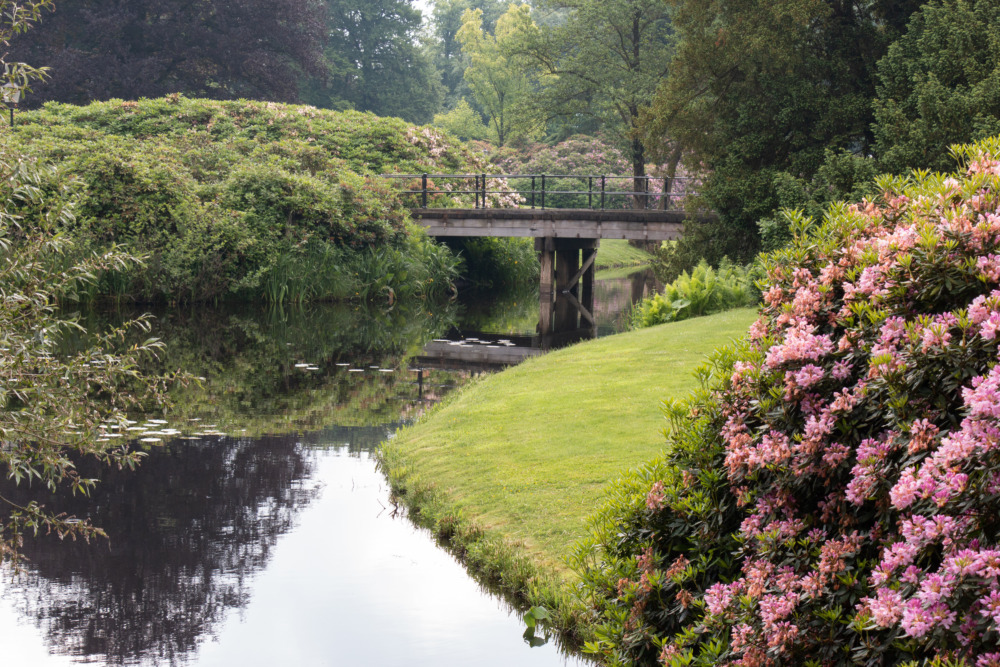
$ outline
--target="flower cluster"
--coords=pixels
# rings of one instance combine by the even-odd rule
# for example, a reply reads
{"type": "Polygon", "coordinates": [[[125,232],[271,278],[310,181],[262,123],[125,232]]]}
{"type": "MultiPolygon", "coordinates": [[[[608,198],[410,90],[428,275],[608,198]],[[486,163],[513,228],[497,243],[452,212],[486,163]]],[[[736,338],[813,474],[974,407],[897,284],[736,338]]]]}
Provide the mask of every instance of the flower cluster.
{"type": "MultiPolygon", "coordinates": [[[[740,665],[746,667],[792,664],[897,664],[934,659],[972,666],[997,664],[1000,623],[1000,340],[1000,139],[958,149],[966,168],[956,176],[921,174],[879,178],[880,197],[860,205],[835,205],[820,227],[799,226],[794,244],[766,259],[768,275],[760,318],[733,354],[711,394],[704,393],[677,428],[675,453],[664,470],[704,470],[705,454],[688,443],[697,436],[705,450],[715,448],[719,475],[699,474],[700,483],[685,489],[648,488],[645,505],[634,504],[636,545],[706,566],[690,568],[685,586],[700,612],[683,620],[663,620],[648,600],[643,608],[646,638],[664,664],[740,665]]],[[[605,640],[604,649],[646,656],[644,645],[627,634],[605,640]]]]}

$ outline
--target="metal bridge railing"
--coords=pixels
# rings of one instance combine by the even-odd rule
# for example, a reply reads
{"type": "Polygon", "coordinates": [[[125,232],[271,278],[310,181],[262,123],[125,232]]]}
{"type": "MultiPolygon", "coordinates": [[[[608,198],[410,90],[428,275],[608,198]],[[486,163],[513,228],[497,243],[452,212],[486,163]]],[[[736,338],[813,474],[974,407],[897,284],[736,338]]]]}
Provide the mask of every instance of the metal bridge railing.
{"type": "Polygon", "coordinates": [[[670,210],[672,204],[697,193],[695,189],[700,180],[689,177],[672,177],[560,174],[383,174],[381,178],[407,181],[411,187],[399,190],[400,194],[412,196],[415,200],[414,207],[426,208],[435,200],[450,196],[473,195],[474,208],[566,208],[604,210],[609,209],[637,209],[670,210]],[[635,183],[642,183],[637,189],[635,183]]]}

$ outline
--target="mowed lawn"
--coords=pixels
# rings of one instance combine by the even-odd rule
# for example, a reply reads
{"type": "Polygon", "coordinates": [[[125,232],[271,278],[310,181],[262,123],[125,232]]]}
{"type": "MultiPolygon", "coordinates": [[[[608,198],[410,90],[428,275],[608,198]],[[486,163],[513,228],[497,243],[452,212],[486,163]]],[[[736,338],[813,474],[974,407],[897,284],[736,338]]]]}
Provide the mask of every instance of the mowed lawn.
{"type": "Polygon", "coordinates": [[[626,240],[614,239],[606,239],[601,241],[594,264],[598,270],[617,267],[631,267],[649,264],[654,258],[652,254],[643,249],[632,246],[626,240]]]}
{"type": "Polygon", "coordinates": [[[640,464],[664,449],[662,401],[668,397],[683,397],[696,385],[692,372],[714,349],[743,335],[756,316],[756,310],[742,309],[594,340],[544,355],[463,388],[417,425],[404,429],[389,443],[394,467],[405,466],[408,487],[432,488],[438,499],[463,518],[495,534],[523,544],[538,564],[560,570],[574,543],[587,533],[586,521],[599,505],[604,487],[626,469],[640,464]]]}

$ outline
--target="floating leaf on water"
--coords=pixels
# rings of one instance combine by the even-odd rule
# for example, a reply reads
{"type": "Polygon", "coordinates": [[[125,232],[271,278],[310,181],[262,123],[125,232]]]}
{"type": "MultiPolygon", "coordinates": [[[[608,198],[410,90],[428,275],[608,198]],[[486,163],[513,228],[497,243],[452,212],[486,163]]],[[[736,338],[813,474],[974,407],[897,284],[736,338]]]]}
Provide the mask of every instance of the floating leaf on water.
{"type": "Polygon", "coordinates": [[[151,437],[145,437],[147,438],[142,438],[141,437],[140,442],[152,443],[150,442],[161,442],[163,441],[159,438],[151,437]]]}
{"type": "Polygon", "coordinates": [[[394,369],[388,368],[380,368],[379,371],[380,372],[386,373],[390,373],[394,372],[394,369]]]}
{"type": "Polygon", "coordinates": [[[309,366],[309,364],[307,363],[297,363],[296,365],[295,363],[295,368],[305,368],[309,366]]]}
{"type": "Polygon", "coordinates": [[[334,365],[341,367],[345,367],[350,365],[349,363],[343,362],[338,362],[334,365]]]}
{"type": "Polygon", "coordinates": [[[147,420],[147,423],[162,425],[169,423],[165,420],[155,419],[150,419],[152,420],[147,420]]]}
{"type": "Polygon", "coordinates": [[[364,372],[364,369],[356,368],[353,368],[349,369],[349,372],[364,372]]]}

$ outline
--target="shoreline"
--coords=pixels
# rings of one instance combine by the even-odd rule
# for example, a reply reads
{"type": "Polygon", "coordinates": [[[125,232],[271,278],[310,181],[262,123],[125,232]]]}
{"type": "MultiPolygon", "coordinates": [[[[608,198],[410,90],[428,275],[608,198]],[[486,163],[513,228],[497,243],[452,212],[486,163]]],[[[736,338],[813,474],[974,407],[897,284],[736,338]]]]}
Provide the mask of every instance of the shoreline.
{"type": "Polygon", "coordinates": [[[588,536],[588,520],[603,502],[604,488],[628,469],[638,466],[661,452],[665,443],[660,405],[665,397],[682,398],[698,385],[693,372],[713,349],[742,335],[757,316],[754,309],[740,309],[593,340],[549,353],[460,388],[413,425],[403,428],[379,449],[378,460],[395,496],[414,522],[429,529],[471,572],[496,588],[516,606],[545,606],[553,616],[551,624],[568,644],[581,643],[588,624],[572,587],[576,577],[567,564],[577,543],[588,536]]]}

